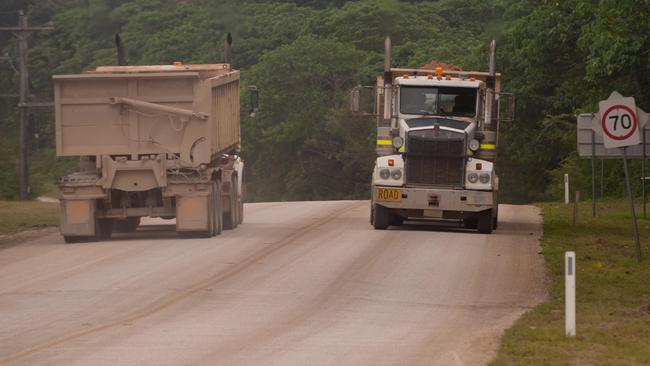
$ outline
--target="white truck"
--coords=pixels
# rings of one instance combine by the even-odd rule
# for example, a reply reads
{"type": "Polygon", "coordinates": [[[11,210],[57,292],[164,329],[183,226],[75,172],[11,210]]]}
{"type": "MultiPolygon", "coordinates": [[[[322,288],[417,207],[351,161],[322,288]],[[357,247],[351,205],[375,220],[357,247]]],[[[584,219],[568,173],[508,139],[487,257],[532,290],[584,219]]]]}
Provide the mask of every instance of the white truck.
{"type": "Polygon", "coordinates": [[[511,94],[500,92],[501,76],[495,72],[496,45],[492,40],[489,72],[481,72],[435,69],[408,69],[391,67],[391,39],[387,37],[385,43],[385,73],[379,77],[376,89],[377,139],[377,157],[372,177],[371,196],[371,223],[375,229],[385,229],[391,225],[401,225],[404,220],[430,220],[462,223],[466,228],[475,229],[482,233],[490,233],[497,227],[499,181],[496,164],[499,125],[500,121],[512,119],[514,112],[514,99],[511,94]]]}

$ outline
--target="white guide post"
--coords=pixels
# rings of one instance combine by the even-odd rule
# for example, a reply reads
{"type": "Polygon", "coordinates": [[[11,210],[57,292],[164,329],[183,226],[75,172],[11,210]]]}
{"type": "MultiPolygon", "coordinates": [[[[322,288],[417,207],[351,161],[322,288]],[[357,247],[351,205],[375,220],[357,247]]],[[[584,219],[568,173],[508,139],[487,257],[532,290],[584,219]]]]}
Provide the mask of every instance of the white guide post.
{"type": "Polygon", "coordinates": [[[576,336],[576,311],[575,288],[575,275],[576,269],[575,256],[575,252],[569,251],[571,252],[565,252],[565,332],[566,336],[576,336]]]}
{"type": "Polygon", "coordinates": [[[565,205],[568,205],[570,201],[569,194],[569,176],[568,174],[564,174],[564,201],[565,205]]]}

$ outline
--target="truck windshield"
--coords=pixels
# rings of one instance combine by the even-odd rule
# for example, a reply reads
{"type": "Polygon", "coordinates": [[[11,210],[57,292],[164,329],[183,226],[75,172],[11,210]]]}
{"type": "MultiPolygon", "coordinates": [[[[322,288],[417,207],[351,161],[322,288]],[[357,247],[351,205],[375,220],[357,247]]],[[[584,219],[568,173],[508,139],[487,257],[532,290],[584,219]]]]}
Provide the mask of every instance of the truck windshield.
{"type": "Polygon", "coordinates": [[[476,101],[477,89],[473,88],[458,88],[446,87],[442,88],[426,87],[402,86],[400,89],[400,113],[405,114],[465,116],[470,117],[475,116],[476,112],[476,101]]]}

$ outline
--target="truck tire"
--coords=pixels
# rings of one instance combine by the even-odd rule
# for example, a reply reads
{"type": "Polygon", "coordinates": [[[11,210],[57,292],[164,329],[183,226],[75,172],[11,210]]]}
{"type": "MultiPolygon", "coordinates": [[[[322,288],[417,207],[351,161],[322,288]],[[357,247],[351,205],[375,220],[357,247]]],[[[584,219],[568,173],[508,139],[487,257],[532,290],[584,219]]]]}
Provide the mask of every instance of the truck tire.
{"type": "Polygon", "coordinates": [[[375,230],[382,230],[386,229],[389,225],[390,213],[389,209],[383,206],[376,204],[373,205],[371,216],[372,218],[372,224],[375,230]]]}
{"type": "Polygon", "coordinates": [[[231,230],[236,228],[239,222],[238,213],[237,213],[239,206],[237,201],[238,193],[238,184],[237,177],[233,176],[231,180],[231,190],[229,200],[229,212],[223,214],[223,222],[225,230],[231,230]]]}
{"type": "Polygon", "coordinates": [[[396,214],[392,214],[392,212],[389,216],[389,224],[392,226],[400,226],[403,224],[404,220],[404,218],[403,217],[396,214]]]}
{"type": "Polygon", "coordinates": [[[78,236],[64,236],[66,235],[63,236],[65,244],[70,244],[79,243],[83,242],[88,241],[88,237],[78,236]]]}
{"type": "Polygon", "coordinates": [[[239,193],[237,201],[238,203],[238,224],[242,224],[244,219],[244,195],[245,187],[242,183],[240,192],[239,193]]]}
{"type": "Polygon", "coordinates": [[[497,206],[493,219],[493,229],[495,229],[495,231],[498,227],[498,206],[497,206]]]}
{"type": "Polygon", "coordinates": [[[123,233],[127,233],[136,231],[138,226],[140,225],[141,217],[128,217],[125,219],[118,219],[114,221],[113,229],[117,232],[123,233]]]}
{"type": "Polygon", "coordinates": [[[221,191],[221,180],[216,180],[211,184],[213,185],[214,201],[215,213],[214,218],[215,236],[220,235],[223,229],[223,203],[221,191]]]}
{"type": "Polygon", "coordinates": [[[479,233],[488,234],[492,233],[493,226],[492,213],[492,209],[488,209],[479,213],[478,218],[477,226],[478,230],[479,233]]]}
{"type": "Polygon", "coordinates": [[[477,229],[478,222],[478,218],[476,215],[472,215],[472,216],[465,217],[463,220],[463,224],[466,229],[477,229]]]}
{"type": "Polygon", "coordinates": [[[215,218],[216,214],[216,207],[215,194],[214,189],[211,189],[210,195],[208,197],[208,230],[200,233],[200,237],[206,238],[210,238],[216,235],[216,222],[215,218]]]}
{"type": "Polygon", "coordinates": [[[109,240],[112,235],[113,227],[114,223],[112,219],[99,219],[96,228],[96,234],[95,236],[98,241],[109,240]]]}
{"type": "Polygon", "coordinates": [[[238,203],[239,207],[238,214],[238,224],[242,224],[244,219],[244,208],[243,197],[240,196],[238,203]]]}

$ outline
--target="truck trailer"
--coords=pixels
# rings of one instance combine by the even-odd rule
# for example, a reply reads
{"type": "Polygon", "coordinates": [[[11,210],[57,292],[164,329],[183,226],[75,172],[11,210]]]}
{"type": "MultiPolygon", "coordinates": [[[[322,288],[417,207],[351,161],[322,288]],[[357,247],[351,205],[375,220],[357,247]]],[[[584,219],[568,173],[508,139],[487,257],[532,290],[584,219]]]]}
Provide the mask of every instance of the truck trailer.
{"type": "Polygon", "coordinates": [[[385,229],[391,225],[400,225],[406,220],[429,220],[462,223],[465,227],[489,234],[497,227],[499,179],[497,173],[497,152],[500,122],[513,119],[514,99],[511,94],[501,92],[501,75],[495,71],[496,46],[493,40],[491,47],[489,72],[446,70],[441,67],[418,69],[397,68],[391,67],[391,39],[387,37],[385,43],[385,64],[383,75],[378,77],[376,86],[377,142],[376,150],[378,154],[372,176],[370,220],[375,229],[385,229]]]}
{"type": "Polygon", "coordinates": [[[185,65],[179,62],[169,65],[123,66],[102,66],[80,75],[53,75],[57,156],[80,156],[79,170],[60,178],[60,231],[67,243],[108,239],[113,231],[135,231],[142,217],[176,218],[176,230],[180,235],[206,237],[218,235],[224,229],[233,229],[243,221],[243,162],[240,156],[240,73],[227,61],[221,64],[185,65]]]}

